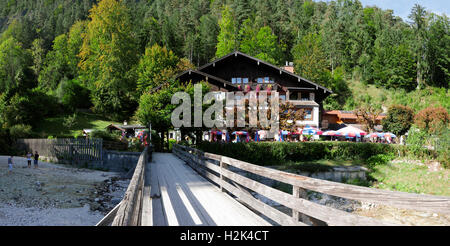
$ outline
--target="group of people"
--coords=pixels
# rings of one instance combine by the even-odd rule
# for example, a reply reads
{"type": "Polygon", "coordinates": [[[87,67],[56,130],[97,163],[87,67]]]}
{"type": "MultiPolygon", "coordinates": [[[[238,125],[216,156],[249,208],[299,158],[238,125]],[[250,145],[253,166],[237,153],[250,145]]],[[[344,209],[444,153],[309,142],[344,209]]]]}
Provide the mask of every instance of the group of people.
{"type": "MultiPolygon", "coordinates": [[[[26,156],[28,165],[28,168],[31,168],[31,163],[34,158],[34,168],[38,168],[38,165],[39,155],[37,151],[36,150],[34,155],[30,152],[28,152],[26,156]]],[[[11,155],[8,159],[8,173],[11,173],[13,168],[13,156],[11,155]]]]}

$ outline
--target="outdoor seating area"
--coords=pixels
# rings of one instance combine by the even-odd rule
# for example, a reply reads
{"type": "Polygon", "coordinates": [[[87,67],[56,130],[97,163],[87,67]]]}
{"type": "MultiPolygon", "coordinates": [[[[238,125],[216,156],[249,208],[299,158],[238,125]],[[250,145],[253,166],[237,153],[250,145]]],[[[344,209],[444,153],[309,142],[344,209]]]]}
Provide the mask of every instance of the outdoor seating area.
{"type": "Polygon", "coordinates": [[[323,131],[317,128],[308,125],[303,128],[299,128],[295,131],[280,130],[273,138],[269,137],[269,130],[238,131],[229,132],[225,130],[213,130],[209,131],[206,140],[213,142],[235,143],[242,142],[295,142],[318,141],[336,141],[359,142],[385,143],[388,144],[397,143],[397,137],[395,134],[388,132],[374,132],[368,133],[358,128],[351,126],[347,126],[338,130],[329,130],[323,131]]]}

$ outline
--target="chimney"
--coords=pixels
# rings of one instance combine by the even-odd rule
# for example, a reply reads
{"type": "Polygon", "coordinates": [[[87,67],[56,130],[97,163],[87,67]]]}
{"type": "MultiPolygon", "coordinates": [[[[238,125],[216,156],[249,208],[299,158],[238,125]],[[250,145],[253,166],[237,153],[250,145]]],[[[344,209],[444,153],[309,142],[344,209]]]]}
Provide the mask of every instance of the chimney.
{"type": "Polygon", "coordinates": [[[290,62],[286,61],[286,65],[282,68],[285,70],[289,72],[294,73],[294,66],[293,62],[290,62]]]}

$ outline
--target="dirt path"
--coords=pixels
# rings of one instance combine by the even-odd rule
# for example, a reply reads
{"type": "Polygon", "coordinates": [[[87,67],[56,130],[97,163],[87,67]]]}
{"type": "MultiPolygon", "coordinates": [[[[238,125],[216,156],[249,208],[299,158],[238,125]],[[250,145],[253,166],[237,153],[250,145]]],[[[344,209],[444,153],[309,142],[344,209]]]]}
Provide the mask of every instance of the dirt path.
{"type": "Polygon", "coordinates": [[[13,157],[14,166],[12,173],[8,175],[7,156],[0,156],[0,225],[95,225],[122,197],[128,184],[128,180],[120,180],[120,174],[117,173],[75,168],[63,165],[48,163],[39,161],[39,169],[28,168],[26,158],[13,157]]]}

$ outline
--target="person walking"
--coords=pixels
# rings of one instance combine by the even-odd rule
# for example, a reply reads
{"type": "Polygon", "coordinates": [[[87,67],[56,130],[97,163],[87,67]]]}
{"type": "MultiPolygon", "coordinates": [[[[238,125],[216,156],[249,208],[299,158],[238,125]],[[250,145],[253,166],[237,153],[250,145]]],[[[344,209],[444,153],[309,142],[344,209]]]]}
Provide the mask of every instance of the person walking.
{"type": "Polygon", "coordinates": [[[12,173],[13,163],[13,156],[10,156],[8,159],[8,174],[12,173]]]}
{"type": "Polygon", "coordinates": [[[28,152],[27,155],[28,168],[31,168],[32,154],[31,152],[28,152]]]}
{"type": "Polygon", "coordinates": [[[34,168],[38,168],[38,163],[39,155],[37,151],[35,151],[34,158],[34,168]]]}

